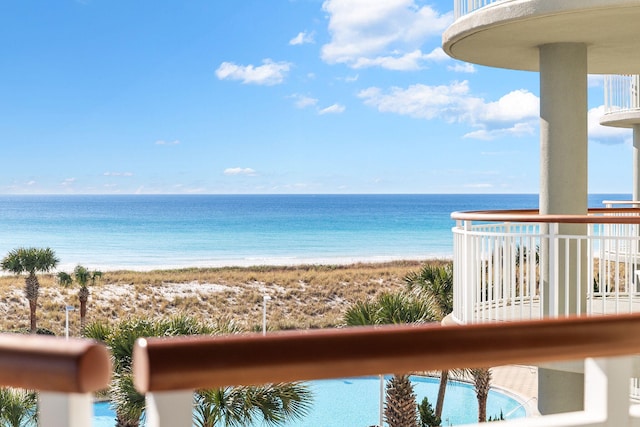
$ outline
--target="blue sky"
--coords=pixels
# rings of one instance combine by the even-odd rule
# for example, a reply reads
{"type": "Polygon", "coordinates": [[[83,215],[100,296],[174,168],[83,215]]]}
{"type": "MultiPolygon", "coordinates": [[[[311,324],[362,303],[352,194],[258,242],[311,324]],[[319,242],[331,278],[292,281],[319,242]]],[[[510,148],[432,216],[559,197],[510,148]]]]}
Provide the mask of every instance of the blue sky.
{"type": "MultiPolygon", "coordinates": [[[[539,185],[538,74],[488,68],[451,60],[441,50],[441,33],[452,21],[453,1],[387,0],[9,0],[0,2],[0,82],[1,194],[261,193],[537,193],[539,185]]],[[[596,193],[630,193],[632,186],[631,132],[596,125],[603,103],[602,77],[590,76],[589,192],[596,193]]]]}

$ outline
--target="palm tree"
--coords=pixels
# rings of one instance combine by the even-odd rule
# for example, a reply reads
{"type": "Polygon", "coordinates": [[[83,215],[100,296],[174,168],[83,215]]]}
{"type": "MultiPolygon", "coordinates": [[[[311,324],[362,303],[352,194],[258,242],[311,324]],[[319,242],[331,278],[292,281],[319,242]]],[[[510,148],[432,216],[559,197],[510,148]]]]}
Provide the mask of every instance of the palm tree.
{"type": "Polygon", "coordinates": [[[227,387],[216,389],[201,390],[196,393],[196,410],[194,422],[197,427],[230,426],[258,425],[261,419],[264,425],[278,425],[288,421],[302,418],[308,411],[311,398],[308,388],[300,382],[253,386],[227,387]]]}
{"type": "Polygon", "coordinates": [[[478,422],[487,422],[487,416],[486,411],[488,394],[490,389],[491,379],[491,370],[488,368],[475,368],[470,370],[474,380],[474,386],[478,402],[478,422]]]}
{"type": "Polygon", "coordinates": [[[94,285],[97,279],[102,276],[102,272],[98,271],[90,271],[81,265],[77,265],[74,270],[73,277],[65,272],[58,273],[58,280],[61,285],[66,287],[72,285],[74,277],[80,287],[78,294],[80,305],[80,329],[83,330],[86,325],[87,304],[90,293],[87,285],[94,285]]]}
{"type": "Polygon", "coordinates": [[[55,268],[59,261],[52,249],[48,248],[18,248],[9,252],[1,262],[2,270],[11,272],[17,275],[24,273],[28,273],[25,282],[25,295],[29,302],[30,314],[30,333],[37,333],[37,322],[36,318],[37,302],[39,294],[39,282],[36,273],[43,272],[48,272],[55,268]]]}
{"type": "Polygon", "coordinates": [[[9,388],[0,388],[0,427],[24,427],[34,425],[37,421],[37,397],[35,391],[9,388]]]}
{"type": "MultiPolygon", "coordinates": [[[[145,410],[145,398],[133,388],[131,367],[134,342],[140,337],[235,333],[241,332],[232,322],[222,321],[215,326],[206,325],[186,316],[155,320],[145,319],[131,319],[123,321],[111,328],[101,323],[91,323],[83,330],[86,337],[101,340],[109,347],[113,357],[114,373],[109,392],[116,415],[116,427],[138,427],[145,410]]],[[[206,427],[220,422],[226,426],[236,426],[247,425],[236,419],[261,421],[268,425],[276,425],[303,416],[307,412],[311,402],[311,395],[306,386],[300,383],[270,385],[259,387],[237,387],[218,390],[199,390],[196,397],[197,405],[193,420],[198,426],[206,427]]]]}
{"type": "MultiPolygon", "coordinates": [[[[356,303],[347,309],[343,319],[347,326],[358,326],[388,324],[422,323],[431,322],[435,320],[431,305],[426,300],[408,292],[401,292],[397,293],[382,293],[374,300],[356,303]]],[[[385,418],[390,427],[417,427],[417,404],[408,375],[401,375],[395,374],[387,384],[387,390],[385,398],[385,418]]]]}
{"type": "Polygon", "coordinates": [[[416,396],[412,385],[408,375],[394,375],[387,384],[386,389],[386,400],[384,413],[386,421],[390,427],[418,427],[418,408],[416,404],[416,396]]]}
{"type": "MultiPolygon", "coordinates": [[[[440,322],[450,313],[453,311],[453,268],[451,262],[443,265],[427,264],[418,272],[411,272],[405,278],[405,283],[408,290],[425,299],[431,304],[435,319],[440,322]]],[[[435,410],[435,416],[441,419],[447,383],[449,376],[449,371],[445,370],[441,372],[441,376],[435,410]]]]}

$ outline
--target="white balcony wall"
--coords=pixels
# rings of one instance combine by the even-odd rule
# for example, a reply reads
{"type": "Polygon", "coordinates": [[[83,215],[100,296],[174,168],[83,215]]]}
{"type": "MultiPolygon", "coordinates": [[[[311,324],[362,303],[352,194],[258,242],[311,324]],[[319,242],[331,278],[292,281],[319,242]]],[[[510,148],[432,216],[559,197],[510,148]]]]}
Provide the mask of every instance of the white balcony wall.
{"type": "MultiPolygon", "coordinates": [[[[454,230],[454,321],[464,324],[481,322],[537,319],[568,311],[566,307],[557,307],[558,301],[579,300],[582,294],[587,296],[586,312],[579,311],[575,314],[620,314],[640,311],[640,233],[638,224],[597,223],[597,218],[591,217],[587,235],[564,235],[557,232],[560,222],[546,224],[531,222],[487,222],[468,220],[458,221],[454,230]],[[544,295],[541,283],[541,266],[549,266],[550,295],[544,295]],[[573,289],[577,294],[561,297],[555,293],[559,289],[573,289]],[[580,273],[568,275],[570,271],[575,272],[586,271],[587,277],[581,277],[580,273]],[[558,265],[571,259],[578,265],[558,265]],[[545,301],[549,302],[549,313],[543,313],[545,301]],[[559,286],[573,280],[576,286],[559,286]],[[539,250],[548,245],[549,251],[539,250]],[[585,261],[588,268],[582,268],[585,261]],[[571,251],[575,257],[568,256],[571,251]]],[[[638,215],[636,211],[623,215],[638,215]]]]}

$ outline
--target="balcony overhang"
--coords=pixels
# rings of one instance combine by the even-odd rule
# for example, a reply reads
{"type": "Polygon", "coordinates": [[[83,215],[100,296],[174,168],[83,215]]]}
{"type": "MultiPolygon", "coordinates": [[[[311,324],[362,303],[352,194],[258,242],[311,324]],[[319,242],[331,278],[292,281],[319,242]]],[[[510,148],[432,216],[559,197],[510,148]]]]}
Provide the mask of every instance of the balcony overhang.
{"type": "Polygon", "coordinates": [[[607,113],[602,116],[599,121],[601,125],[605,126],[625,128],[632,128],[635,126],[640,125],[640,109],[636,109],[634,110],[627,110],[616,112],[607,113]]]}
{"type": "Polygon", "coordinates": [[[457,19],[443,34],[443,48],[449,56],[464,61],[493,67],[531,71],[539,71],[539,46],[554,43],[585,43],[588,47],[588,72],[592,74],[609,74],[640,73],[640,38],[637,33],[640,20],[640,3],[636,0],[565,0],[559,1],[537,0],[506,0],[491,4],[457,19]]]}

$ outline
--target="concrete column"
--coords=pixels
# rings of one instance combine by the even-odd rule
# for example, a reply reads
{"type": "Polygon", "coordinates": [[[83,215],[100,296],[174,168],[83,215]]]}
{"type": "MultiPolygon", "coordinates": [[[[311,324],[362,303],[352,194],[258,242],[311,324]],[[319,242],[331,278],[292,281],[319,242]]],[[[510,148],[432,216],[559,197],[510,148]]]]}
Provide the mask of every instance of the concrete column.
{"type": "MultiPolygon", "coordinates": [[[[588,205],[587,142],[587,49],[584,43],[560,43],[540,46],[540,112],[541,116],[540,129],[541,161],[540,214],[586,214],[588,205]]],[[[548,261],[554,263],[556,276],[549,277],[549,265],[541,265],[543,294],[549,296],[553,290],[558,296],[555,307],[549,306],[549,298],[544,299],[544,313],[551,316],[583,313],[586,307],[586,283],[578,283],[579,278],[586,281],[586,246],[575,243],[567,250],[562,244],[557,249],[558,259],[548,261]],[[577,265],[583,266],[579,272],[577,265]],[[576,258],[579,252],[581,259],[576,258]]],[[[561,234],[586,235],[586,225],[561,225],[557,231],[561,234]]],[[[540,250],[548,255],[548,243],[543,242],[540,250]]]]}
{"type": "MultiPolygon", "coordinates": [[[[587,49],[584,43],[558,43],[540,46],[540,143],[541,147],[540,194],[540,214],[586,214],[588,205],[587,146],[587,49]]],[[[549,242],[541,242],[542,258],[547,264],[540,265],[542,288],[544,299],[543,309],[546,316],[564,316],[579,312],[584,313],[586,306],[586,245],[574,242],[567,248],[562,244],[553,253],[557,255],[554,260],[549,259],[549,242]],[[552,291],[557,292],[556,305],[552,307],[548,301],[552,291]],[[550,263],[553,263],[555,275],[550,276],[550,263]]],[[[539,411],[544,414],[581,410],[584,385],[583,375],[539,368],[539,411]]],[[[558,229],[559,234],[586,235],[586,225],[561,225],[558,229]]]]}
{"type": "Polygon", "coordinates": [[[632,200],[636,201],[640,200],[640,124],[635,124],[637,125],[633,125],[633,187],[632,200]]]}
{"type": "Polygon", "coordinates": [[[581,43],[560,43],[540,46],[540,107],[541,121],[540,125],[541,161],[540,211],[544,214],[585,214],[587,209],[587,76],[587,52],[586,45],[581,43]]]}

